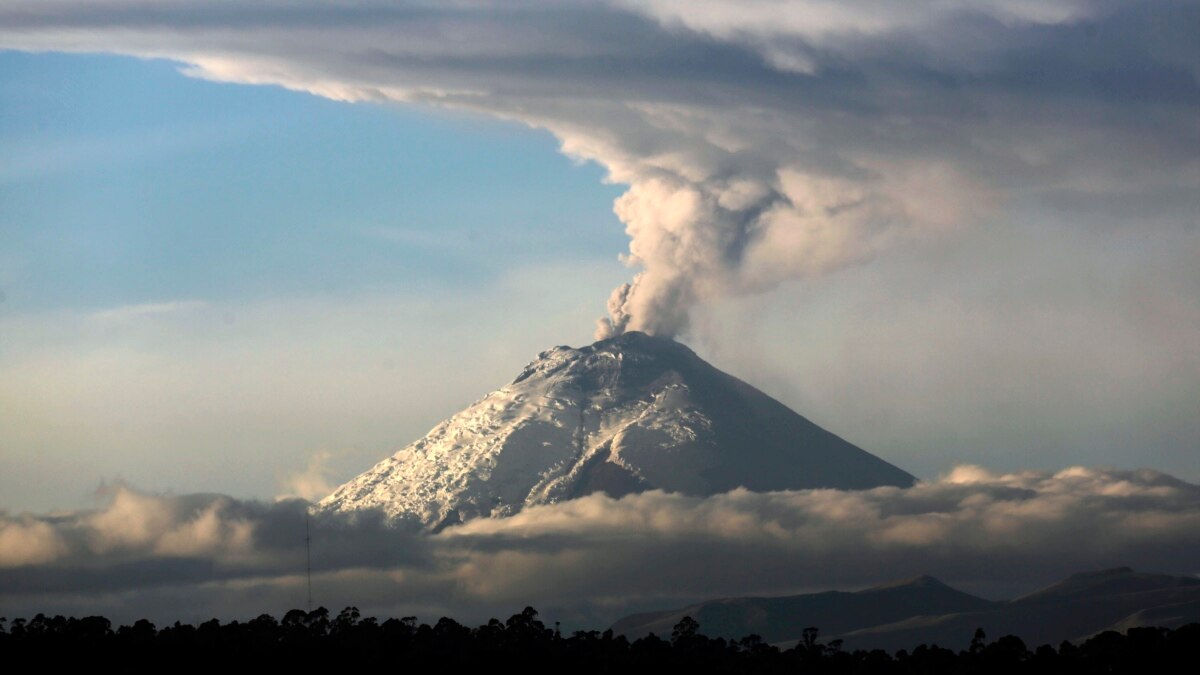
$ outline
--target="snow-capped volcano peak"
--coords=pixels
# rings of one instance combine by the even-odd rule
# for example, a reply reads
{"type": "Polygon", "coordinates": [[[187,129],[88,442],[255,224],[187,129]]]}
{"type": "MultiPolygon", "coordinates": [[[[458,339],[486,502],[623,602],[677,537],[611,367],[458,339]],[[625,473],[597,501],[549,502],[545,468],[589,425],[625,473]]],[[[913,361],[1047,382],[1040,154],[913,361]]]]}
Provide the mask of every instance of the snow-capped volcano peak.
{"type": "Polygon", "coordinates": [[[381,509],[390,519],[410,520],[435,529],[476,517],[509,515],[531,505],[556,502],[600,491],[616,496],[654,488],[693,494],[714,494],[742,486],[755,491],[823,487],[851,489],[911,484],[914,477],[825,431],[749,385],[712,367],[684,345],[669,339],[631,332],[580,348],[556,347],[541,353],[513,381],[436,426],[428,434],[334,491],[318,505],[329,510],[381,509]]]}

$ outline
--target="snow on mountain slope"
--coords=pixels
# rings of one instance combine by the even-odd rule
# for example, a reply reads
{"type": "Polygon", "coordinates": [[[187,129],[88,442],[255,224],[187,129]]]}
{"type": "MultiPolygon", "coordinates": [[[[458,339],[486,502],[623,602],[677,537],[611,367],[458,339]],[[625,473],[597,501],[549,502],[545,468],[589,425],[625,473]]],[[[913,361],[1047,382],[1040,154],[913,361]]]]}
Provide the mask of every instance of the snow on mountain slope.
{"type": "Polygon", "coordinates": [[[391,520],[408,520],[435,529],[482,516],[503,517],[531,505],[557,502],[598,491],[616,496],[655,488],[692,494],[716,494],[740,486],[759,491],[821,487],[860,489],[883,485],[910,486],[914,477],[820,428],[749,385],[712,367],[683,345],[672,340],[633,332],[577,349],[561,346],[541,353],[512,383],[490,394],[435,427],[427,435],[342,486],[318,504],[321,509],[340,511],[379,509],[391,520]]]}

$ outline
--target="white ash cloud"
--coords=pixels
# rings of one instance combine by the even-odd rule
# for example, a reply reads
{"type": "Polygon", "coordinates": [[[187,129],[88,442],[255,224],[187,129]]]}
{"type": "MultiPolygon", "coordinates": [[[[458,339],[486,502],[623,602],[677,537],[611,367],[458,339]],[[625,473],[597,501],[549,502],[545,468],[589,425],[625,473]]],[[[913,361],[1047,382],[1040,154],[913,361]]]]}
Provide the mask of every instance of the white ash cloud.
{"type": "Polygon", "coordinates": [[[1147,220],[1187,221],[1188,199],[1200,180],[1200,51],[1194,38],[1200,7],[1195,2],[1080,0],[885,3],[879,1],[703,2],[433,3],[418,2],[168,3],[139,0],[27,0],[0,7],[0,46],[28,50],[107,51],[180,60],[192,75],[233,82],[275,84],[341,100],[421,102],[487,113],[549,130],[559,138],[564,152],[606,166],[611,180],[631,186],[615,207],[631,238],[627,262],[638,271],[633,282],[614,293],[601,336],[633,329],[668,335],[686,330],[693,307],[864,263],[900,239],[920,238],[949,229],[988,225],[1014,204],[1040,204],[1064,221],[1087,225],[1095,204],[1120,194],[1119,202],[1148,204],[1147,220]]]}
{"type": "MultiPolygon", "coordinates": [[[[614,499],[601,495],[526,510],[508,519],[478,519],[433,535],[391,528],[369,511],[356,518],[323,515],[312,518],[314,583],[318,603],[335,608],[352,604],[377,615],[419,614],[430,619],[443,612],[467,621],[532,605],[581,616],[612,618],[628,607],[707,597],[858,587],[929,573],[953,584],[1032,588],[1076,571],[1119,565],[1189,575],[1200,569],[1200,487],[1162,473],[1076,467],[1056,472],[995,473],[964,465],[937,480],[902,489],[754,493],[742,490],[705,498],[656,491],[614,499]]],[[[25,514],[0,516],[0,613],[11,616],[40,611],[103,612],[126,618],[147,612],[162,620],[181,618],[180,611],[249,617],[265,611],[279,613],[304,603],[304,505],[298,500],[265,504],[212,495],[152,496],[118,485],[96,510],[50,515],[25,514]]]]}

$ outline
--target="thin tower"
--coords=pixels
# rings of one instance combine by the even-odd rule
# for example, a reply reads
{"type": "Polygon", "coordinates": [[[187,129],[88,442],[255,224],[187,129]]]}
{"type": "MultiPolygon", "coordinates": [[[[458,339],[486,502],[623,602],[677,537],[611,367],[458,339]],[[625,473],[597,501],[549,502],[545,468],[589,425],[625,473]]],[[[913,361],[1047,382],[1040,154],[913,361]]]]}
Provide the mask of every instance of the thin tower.
{"type": "Polygon", "coordinates": [[[306,509],[306,534],[305,538],[306,550],[307,595],[307,609],[310,614],[312,611],[312,596],[311,573],[311,547],[310,524],[309,526],[310,517],[306,509]]]}

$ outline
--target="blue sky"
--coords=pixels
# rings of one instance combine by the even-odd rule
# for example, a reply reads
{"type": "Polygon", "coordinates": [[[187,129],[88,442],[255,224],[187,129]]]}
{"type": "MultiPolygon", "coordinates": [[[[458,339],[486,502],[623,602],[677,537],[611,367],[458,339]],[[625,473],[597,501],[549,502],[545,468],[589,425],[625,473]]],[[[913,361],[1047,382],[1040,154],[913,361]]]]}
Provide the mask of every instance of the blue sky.
{"type": "Polygon", "coordinates": [[[178,63],[115,56],[0,53],[0,142],[3,146],[0,229],[7,248],[1,273],[8,312],[92,308],[193,299],[209,300],[314,293],[338,293],[367,288],[480,285],[509,269],[546,259],[614,259],[626,242],[610,206],[620,187],[601,185],[602,168],[566,159],[550,134],[474,116],[442,115],[391,105],[350,105],[273,87],[245,87],[180,76],[178,63]]]}

